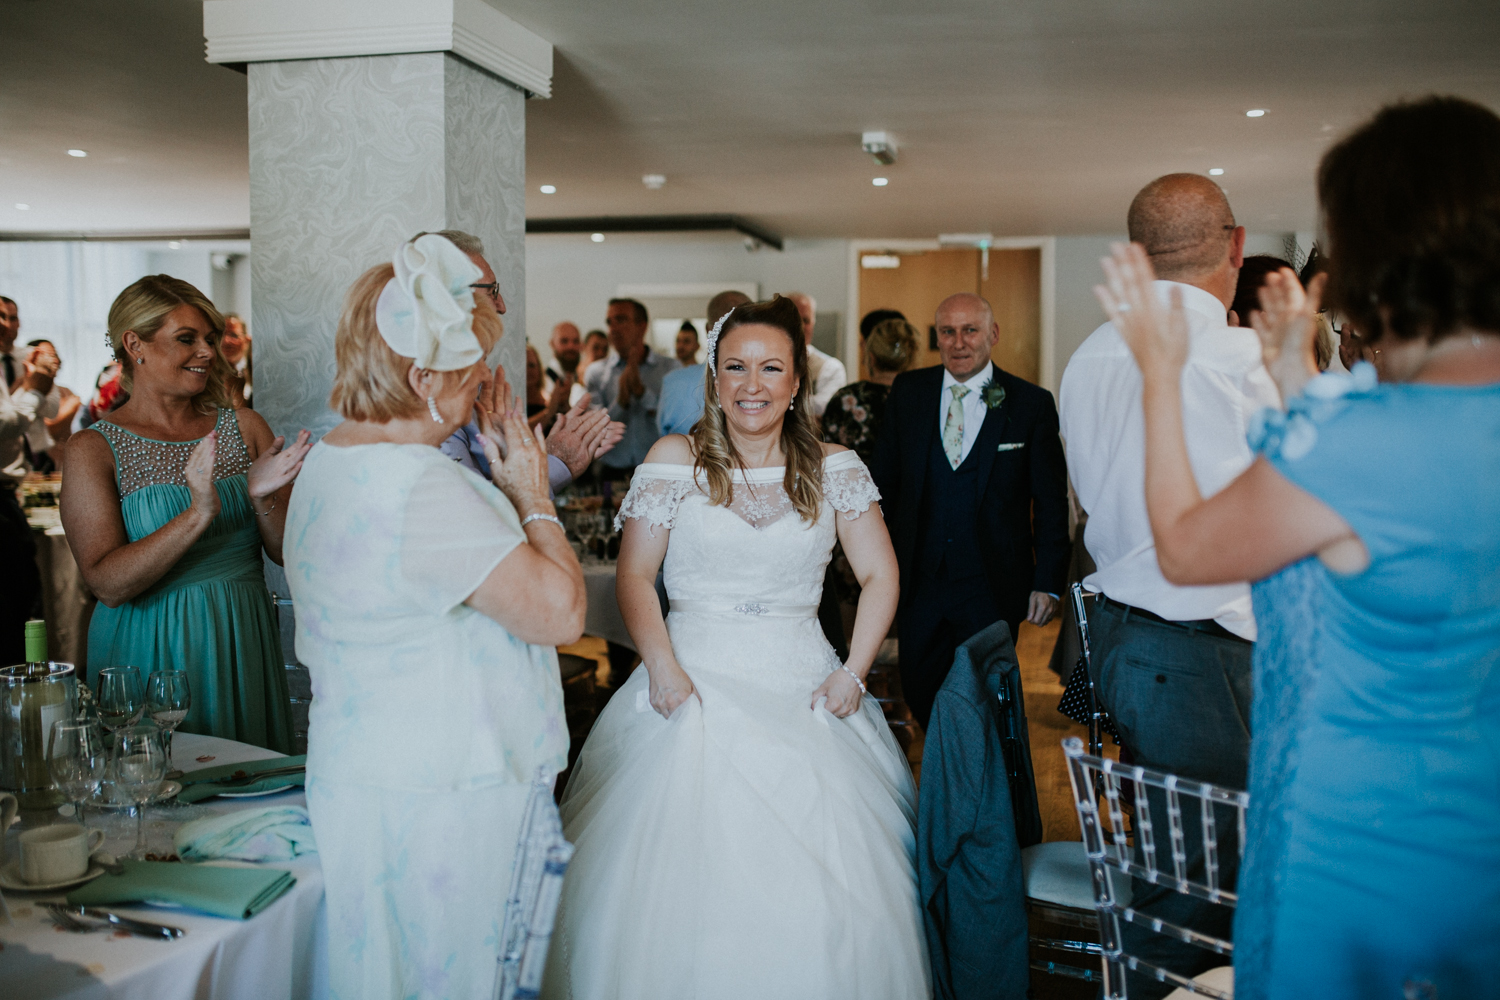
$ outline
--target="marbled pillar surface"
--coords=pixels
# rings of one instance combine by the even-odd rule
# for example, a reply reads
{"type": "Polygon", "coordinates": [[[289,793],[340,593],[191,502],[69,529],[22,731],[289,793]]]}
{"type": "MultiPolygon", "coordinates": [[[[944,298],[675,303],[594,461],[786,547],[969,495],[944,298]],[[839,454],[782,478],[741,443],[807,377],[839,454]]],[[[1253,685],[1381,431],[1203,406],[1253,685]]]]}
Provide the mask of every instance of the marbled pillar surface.
{"type": "Polygon", "coordinates": [[[481,238],[506,300],[505,335],[489,362],[504,363],[511,386],[524,398],[525,346],[524,297],[524,97],[523,92],[450,53],[425,53],[249,64],[248,70],[255,405],[275,432],[293,436],[304,426],[319,437],[339,421],[327,405],[335,368],[334,335],[345,292],[356,277],[375,264],[390,260],[398,244],[421,230],[461,229],[481,238]]]}

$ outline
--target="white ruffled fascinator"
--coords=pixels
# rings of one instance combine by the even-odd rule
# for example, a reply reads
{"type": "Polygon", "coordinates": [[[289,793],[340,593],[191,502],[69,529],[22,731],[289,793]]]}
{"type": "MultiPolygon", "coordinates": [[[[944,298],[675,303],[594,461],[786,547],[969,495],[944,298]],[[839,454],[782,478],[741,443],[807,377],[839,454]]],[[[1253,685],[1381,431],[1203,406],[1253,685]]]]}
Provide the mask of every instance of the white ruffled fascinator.
{"type": "Polygon", "coordinates": [[[472,329],[473,293],[469,286],[482,278],[482,271],[448,239],[435,234],[427,234],[412,242],[400,245],[393,256],[395,275],[384,287],[376,303],[376,326],[384,341],[399,356],[413,359],[420,369],[440,372],[462,370],[479,361],[485,354],[472,329]]]}

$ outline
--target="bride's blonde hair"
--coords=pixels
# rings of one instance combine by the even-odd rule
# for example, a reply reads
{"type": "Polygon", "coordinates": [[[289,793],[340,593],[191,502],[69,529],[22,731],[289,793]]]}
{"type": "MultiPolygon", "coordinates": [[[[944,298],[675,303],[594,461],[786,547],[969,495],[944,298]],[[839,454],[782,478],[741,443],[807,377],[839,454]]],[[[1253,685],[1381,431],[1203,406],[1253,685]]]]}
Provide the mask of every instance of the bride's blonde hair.
{"type": "MultiPolygon", "coordinates": [[[[784,487],[798,514],[809,522],[817,520],[821,510],[823,449],[809,402],[812,388],[800,314],[791,300],[778,295],[769,302],[749,303],[736,307],[725,318],[715,348],[738,326],[757,324],[769,326],[785,332],[791,341],[794,372],[799,384],[792,406],[784,418],[780,441],[786,460],[784,487]]],[[[727,421],[720,403],[714,370],[706,372],[704,416],[692,428],[695,480],[701,470],[708,483],[710,502],[727,507],[733,502],[733,470],[746,468],[727,432],[727,421]]],[[[722,350],[715,350],[715,357],[722,357],[722,350]]]]}

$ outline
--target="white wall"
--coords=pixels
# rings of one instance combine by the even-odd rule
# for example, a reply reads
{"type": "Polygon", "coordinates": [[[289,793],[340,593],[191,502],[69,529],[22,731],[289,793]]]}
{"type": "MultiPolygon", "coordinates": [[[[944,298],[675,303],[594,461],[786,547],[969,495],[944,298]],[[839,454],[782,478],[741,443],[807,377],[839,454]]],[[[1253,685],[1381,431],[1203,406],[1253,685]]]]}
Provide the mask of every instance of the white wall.
{"type": "Polygon", "coordinates": [[[775,292],[804,291],[816,299],[819,312],[844,312],[847,307],[847,240],[788,241],[783,252],[768,248],[748,253],[742,236],[725,234],[671,234],[653,235],[607,234],[604,243],[591,243],[588,234],[535,234],[526,238],[527,337],[545,359],[550,358],[547,346],[552,326],[567,319],[584,331],[603,327],[607,304],[621,284],[657,284],[758,282],[763,298],[775,292]]]}

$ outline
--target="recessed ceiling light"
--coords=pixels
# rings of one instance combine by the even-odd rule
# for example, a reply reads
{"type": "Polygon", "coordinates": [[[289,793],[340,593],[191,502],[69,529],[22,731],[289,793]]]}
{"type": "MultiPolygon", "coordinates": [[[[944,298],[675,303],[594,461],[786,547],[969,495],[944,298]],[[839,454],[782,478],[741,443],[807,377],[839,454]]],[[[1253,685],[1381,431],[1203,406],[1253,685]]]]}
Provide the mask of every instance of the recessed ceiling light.
{"type": "Polygon", "coordinates": [[[1265,116],[1267,112],[1265,109],[1252,109],[1246,111],[1246,116],[1252,118],[1257,118],[1265,116]]]}
{"type": "Polygon", "coordinates": [[[25,203],[16,203],[14,207],[18,210],[24,211],[30,209],[30,205],[25,203]]]}
{"type": "Polygon", "coordinates": [[[605,240],[604,234],[596,232],[592,234],[590,238],[592,242],[601,243],[605,240]]]}
{"type": "Polygon", "coordinates": [[[887,186],[889,182],[887,177],[876,177],[872,179],[872,185],[879,187],[887,186]]]}
{"type": "Polygon", "coordinates": [[[557,190],[555,186],[550,184],[544,184],[540,186],[540,192],[544,194],[554,194],[557,190]]]}
{"type": "Polygon", "coordinates": [[[1224,174],[1224,168],[1216,167],[1211,169],[1207,172],[1212,176],[1219,176],[1224,174]]]}
{"type": "Polygon", "coordinates": [[[659,190],[665,185],[666,181],[665,175],[657,174],[647,174],[642,177],[643,185],[651,190],[659,190]]]}
{"type": "Polygon", "coordinates": [[[169,241],[168,245],[170,249],[176,250],[181,248],[181,243],[177,241],[169,241]]]}
{"type": "Polygon", "coordinates": [[[86,157],[88,154],[85,150],[79,149],[69,149],[67,151],[68,155],[78,158],[86,157]]]}

